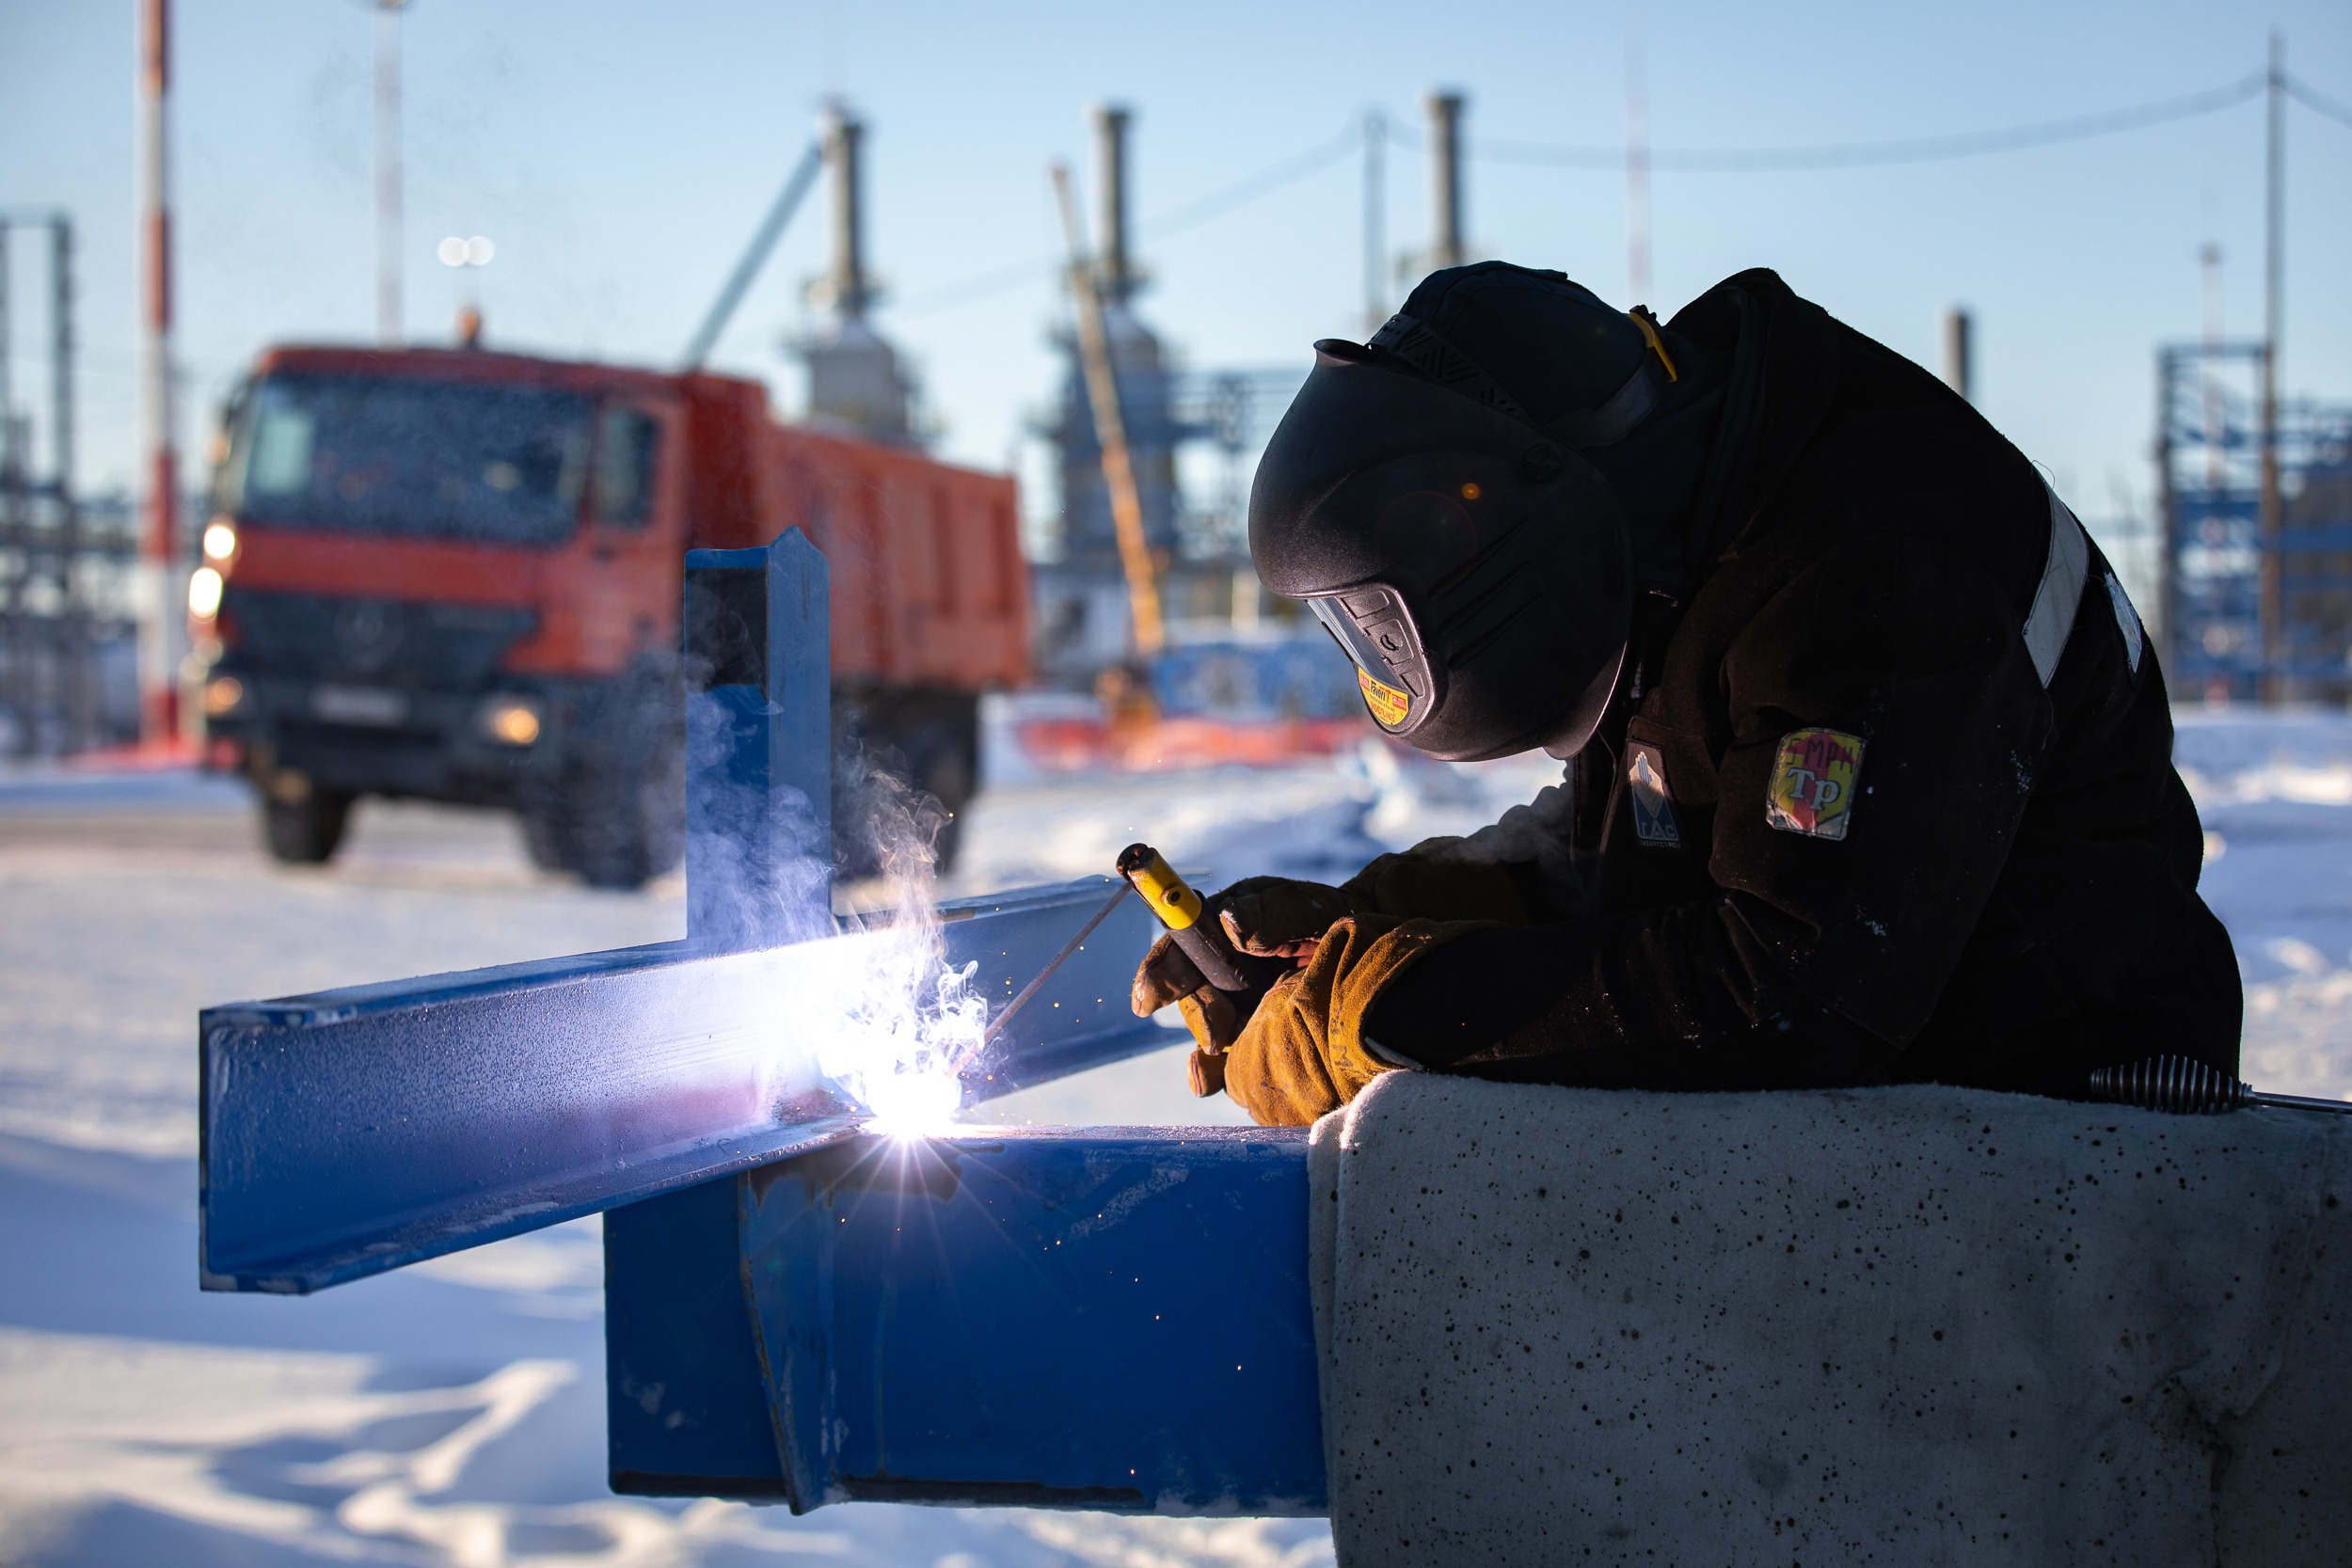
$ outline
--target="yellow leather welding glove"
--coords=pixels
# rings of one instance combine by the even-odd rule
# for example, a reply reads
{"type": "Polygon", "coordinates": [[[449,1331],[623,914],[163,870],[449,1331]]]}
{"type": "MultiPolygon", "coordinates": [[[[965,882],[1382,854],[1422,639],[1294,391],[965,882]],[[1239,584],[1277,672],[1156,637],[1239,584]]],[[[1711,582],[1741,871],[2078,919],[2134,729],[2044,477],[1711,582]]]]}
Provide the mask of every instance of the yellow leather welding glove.
{"type": "Polygon", "coordinates": [[[1341,919],[1327,929],[1304,969],[1281,978],[1269,990],[1222,1057],[1222,1082],[1227,1093],[1261,1125],[1307,1125],[1344,1104],[1379,1074],[1394,1069],[1364,1048],[1360,1028],[1382,990],[1422,954],[1466,932],[1493,927],[1498,922],[1474,920],[1440,921],[1360,913],[1341,919]]]}
{"type": "Polygon", "coordinates": [[[1339,890],[1365,910],[1391,915],[1443,921],[1482,920],[1515,926],[1530,924],[1533,917],[1518,885],[1504,865],[1463,858],[1458,848],[1465,841],[1452,836],[1424,840],[1406,851],[1388,853],[1375,858],[1339,890]]]}
{"type": "MultiPolygon", "coordinates": [[[[1357,899],[1334,887],[1276,877],[1247,878],[1203,899],[1203,918],[1215,918],[1235,948],[1246,955],[1304,962],[1312,952],[1317,939],[1338,919],[1359,909],[1357,899]]],[[[1209,986],[1191,960],[1164,933],[1149,951],[1133,978],[1130,1006],[1136,1016],[1149,1016],[1174,1002],[1201,1053],[1212,1056],[1223,1051],[1238,1035],[1257,997],[1246,995],[1238,1001],[1209,986]]]]}

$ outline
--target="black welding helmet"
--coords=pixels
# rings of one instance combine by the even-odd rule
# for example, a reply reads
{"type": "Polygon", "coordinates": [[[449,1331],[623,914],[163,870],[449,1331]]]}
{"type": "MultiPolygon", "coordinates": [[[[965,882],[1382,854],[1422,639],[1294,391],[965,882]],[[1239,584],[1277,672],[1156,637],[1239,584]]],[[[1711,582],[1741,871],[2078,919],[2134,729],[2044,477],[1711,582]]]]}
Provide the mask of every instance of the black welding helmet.
{"type": "Polygon", "coordinates": [[[1270,440],[1252,486],[1248,536],[1257,575],[1273,593],[1303,601],[1351,657],[1368,707],[1383,731],[1442,759],[1476,761],[1541,747],[1564,756],[1582,748],[1598,723],[1625,660],[1634,592],[1628,525],[1608,480],[1578,450],[1621,439],[1649,414],[1673,372],[1651,323],[1615,311],[1562,277],[1486,263],[1433,276],[1367,346],[1330,339],[1316,343],[1316,364],[1270,440]],[[1518,355],[1552,351],[1534,397],[1505,386],[1436,325],[1450,285],[1468,279],[1490,283],[1485,316],[1525,314],[1533,292],[1538,319],[1511,334],[1518,355]]]}

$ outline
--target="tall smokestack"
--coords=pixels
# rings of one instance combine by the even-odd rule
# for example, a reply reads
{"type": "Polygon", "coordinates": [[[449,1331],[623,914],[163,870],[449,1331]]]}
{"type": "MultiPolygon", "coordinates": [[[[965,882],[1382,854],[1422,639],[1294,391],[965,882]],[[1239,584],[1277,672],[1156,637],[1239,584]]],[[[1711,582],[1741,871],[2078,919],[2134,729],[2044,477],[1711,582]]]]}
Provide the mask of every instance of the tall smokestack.
{"type": "Polygon", "coordinates": [[[1459,134],[1466,100],[1459,91],[1436,91],[1427,96],[1431,162],[1433,234],[1429,265],[1434,270],[1461,265],[1464,260],[1461,166],[1459,134]]]}
{"type": "Polygon", "coordinates": [[[1964,399],[1973,402],[1973,326],[1971,314],[1966,309],[1955,306],[1947,309],[1943,319],[1943,379],[1964,399]]]}
{"type": "Polygon", "coordinates": [[[171,334],[173,311],[167,154],[169,0],[141,0],[139,204],[143,269],[142,419],[147,490],[138,614],[142,737],[152,744],[173,739],[178,731],[174,630],[183,616],[175,562],[179,526],[171,334]]]}
{"type": "Polygon", "coordinates": [[[826,284],[833,309],[844,319],[862,319],[873,294],[866,267],[863,236],[862,158],[863,123],[841,105],[828,107],[822,119],[822,138],[830,175],[832,214],[831,260],[826,284]]]}
{"type": "Polygon", "coordinates": [[[844,104],[831,104],[820,118],[820,143],[830,180],[832,224],[830,263],[813,296],[831,310],[831,320],[797,345],[809,369],[808,412],[812,420],[879,440],[905,443],[913,439],[908,385],[898,366],[895,351],[866,319],[880,292],[866,267],[864,240],[863,124],[844,104]]]}
{"type": "Polygon", "coordinates": [[[1101,104],[1094,111],[1097,153],[1098,225],[1098,289],[1105,304],[1124,303],[1130,293],[1133,281],[1129,248],[1129,222],[1127,190],[1127,134],[1132,113],[1125,105],[1101,104]]]}

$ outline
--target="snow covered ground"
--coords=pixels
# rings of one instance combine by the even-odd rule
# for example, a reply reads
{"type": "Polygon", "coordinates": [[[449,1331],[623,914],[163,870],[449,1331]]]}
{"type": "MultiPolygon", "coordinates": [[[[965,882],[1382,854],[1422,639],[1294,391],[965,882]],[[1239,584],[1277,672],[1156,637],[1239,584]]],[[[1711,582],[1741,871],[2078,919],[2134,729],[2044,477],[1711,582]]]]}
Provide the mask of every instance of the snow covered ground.
{"type": "MultiPolygon", "coordinates": [[[[257,855],[242,793],[198,778],[0,774],[0,1563],[16,1565],[570,1564],[606,1568],[838,1561],[927,1568],[1300,1568],[1331,1560],[1327,1529],[1312,1521],[1122,1519],[1100,1514],[843,1506],[803,1518],[716,1501],[669,1505],[610,1497],[603,1484],[599,1241],[590,1220],[303,1299],[207,1296],[195,1290],[195,1012],[206,1003],[658,940],[681,932],[682,891],[674,881],[636,897],[592,893],[532,871],[506,819],[429,807],[365,807],[343,860],[321,872],[274,868],[257,855]]],[[[2209,827],[2206,893],[2236,936],[2249,983],[2246,1075],[2266,1089],[2352,1095],[2352,720],[2184,716],[2180,755],[2209,827]]],[[[1292,770],[1000,783],[973,811],[959,886],[974,890],[1102,871],[1123,843],[1147,836],[1210,882],[1258,868],[1336,878],[1382,847],[1475,826],[1557,775],[1541,758],[1455,770],[1375,753],[1292,770]]],[[[1135,1123],[1231,1117],[1231,1106],[1184,1094],[1180,1053],[1161,1053],[996,1103],[1002,1120],[1135,1123]]]]}
{"type": "Polygon", "coordinates": [[[2352,718],[2331,712],[2276,718],[2245,712],[2181,714],[2175,761],[2190,787],[2207,832],[2201,893],[2230,929],[2247,984],[2241,1073],[2259,1089],[2352,1100],[2352,718]]]}

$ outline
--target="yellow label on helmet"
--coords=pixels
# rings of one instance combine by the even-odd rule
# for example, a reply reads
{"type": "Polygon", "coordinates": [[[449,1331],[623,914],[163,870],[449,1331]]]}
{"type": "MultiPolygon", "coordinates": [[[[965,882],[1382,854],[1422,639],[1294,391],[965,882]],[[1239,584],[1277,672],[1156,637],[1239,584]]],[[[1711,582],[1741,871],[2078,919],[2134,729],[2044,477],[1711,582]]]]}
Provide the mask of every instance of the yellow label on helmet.
{"type": "Polygon", "coordinates": [[[1357,677],[1370,712],[1384,727],[1393,729],[1403,725],[1409,713],[1410,695],[1375,679],[1359,665],[1357,677]]]}

